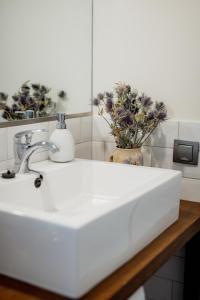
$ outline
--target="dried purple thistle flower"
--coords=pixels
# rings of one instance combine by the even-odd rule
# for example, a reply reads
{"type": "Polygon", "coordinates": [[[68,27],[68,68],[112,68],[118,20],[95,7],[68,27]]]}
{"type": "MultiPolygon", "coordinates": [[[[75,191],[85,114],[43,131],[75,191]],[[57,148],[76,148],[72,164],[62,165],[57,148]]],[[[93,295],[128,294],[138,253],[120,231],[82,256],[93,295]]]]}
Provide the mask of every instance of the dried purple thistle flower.
{"type": "Polygon", "coordinates": [[[30,88],[28,85],[24,84],[23,86],[22,84],[21,91],[26,93],[29,92],[30,88]]]}
{"type": "Polygon", "coordinates": [[[2,117],[6,119],[10,119],[11,112],[11,108],[7,106],[4,108],[4,110],[2,116],[2,117]]]}
{"type": "Polygon", "coordinates": [[[133,124],[133,116],[131,114],[127,114],[123,119],[123,120],[125,124],[130,126],[131,125],[133,124]]]}
{"type": "Polygon", "coordinates": [[[21,96],[18,101],[23,105],[25,106],[27,104],[26,97],[27,96],[22,95],[21,96]]]}
{"type": "Polygon", "coordinates": [[[150,111],[147,116],[147,120],[151,121],[152,120],[155,118],[155,112],[154,111],[150,111]]]}
{"type": "Polygon", "coordinates": [[[131,86],[130,85],[126,85],[125,87],[125,91],[126,93],[130,93],[131,91],[131,86]]]}
{"type": "Polygon", "coordinates": [[[39,90],[40,88],[40,84],[33,84],[31,85],[34,90],[39,90]]]}
{"type": "Polygon", "coordinates": [[[112,98],[107,98],[105,106],[106,106],[106,112],[109,113],[112,111],[114,104],[112,98]]]}
{"type": "Polygon", "coordinates": [[[126,113],[126,111],[124,115],[123,114],[120,120],[119,119],[119,123],[123,128],[129,126],[133,125],[133,116],[130,112],[126,113]]]}
{"type": "Polygon", "coordinates": [[[109,98],[113,98],[113,93],[111,92],[106,92],[106,97],[109,98]]]}
{"type": "Polygon", "coordinates": [[[123,109],[124,108],[118,107],[115,112],[116,112],[116,115],[119,116],[120,116],[125,113],[125,110],[123,109]]]}
{"type": "Polygon", "coordinates": [[[14,101],[18,101],[19,100],[19,96],[16,94],[12,96],[12,98],[14,101]]]}
{"type": "Polygon", "coordinates": [[[125,93],[126,89],[126,85],[123,83],[118,83],[116,89],[115,87],[116,94],[117,92],[118,97],[120,97],[125,93]]]}
{"type": "Polygon", "coordinates": [[[153,103],[150,97],[146,97],[145,96],[144,101],[143,103],[144,107],[148,107],[152,105],[153,103]]]}
{"type": "Polygon", "coordinates": [[[135,89],[131,94],[131,98],[135,99],[137,97],[138,93],[135,89]]]}
{"type": "Polygon", "coordinates": [[[59,98],[64,99],[66,98],[66,92],[63,90],[61,90],[58,94],[59,98]]]}
{"type": "Polygon", "coordinates": [[[6,102],[5,101],[7,100],[8,96],[8,95],[3,92],[0,92],[0,101],[6,102]]]}
{"type": "Polygon", "coordinates": [[[41,85],[40,90],[41,93],[46,94],[49,92],[49,88],[45,87],[47,86],[41,85]]]}
{"type": "Polygon", "coordinates": [[[48,108],[49,107],[51,107],[53,103],[51,98],[47,97],[46,100],[48,108]]]}
{"type": "Polygon", "coordinates": [[[131,97],[127,97],[125,101],[123,103],[124,108],[127,110],[129,110],[132,102],[130,98],[131,97]]]}
{"type": "Polygon", "coordinates": [[[161,121],[165,121],[167,116],[167,113],[163,111],[161,111],[160,113],[159,111],[157,118],[161,121]]]}
{"type": "Polygon", "coordinates": [[[42,110],[40,111],[44,110],[45,106],[46,105],[42,104],[39,106],[39,110],[42,110]]]}
{"type": "Polygon", "coordinates": [[[38,92],[34,92],[33,95],[35,98],[40,98],[40,93],[38,92]]]}
{"type": "Polygon", "coordinates": [[[148,107],[152,105],[153,103],[150,97],[146,96],[147,95],[141,94],[143,95],[139,97],[140,102],[141,102],[144,107],[148,107]]]}
{"type": "Polygon", "coordinates": [[[103,100],[104,98],[104,94],[103,93],[99,93],[97,96],[97,97],[99,100],[103,100]]]}
{"type": "Polygon", "coordinates": [[[158,111],[163,110],[167,109],[165,108],[165,104],[162,102],[156,102],[155,106],[158,111]]]}
{"type": "Polygon", "coordinates": [[[92,105],[97,106],[101,105],[100,104],[100,100],[98,98],[94,98],[92,101],[92,105]]]}
{"type": "Polygon", "coordinates": [[[13,104],[12,107],[13,112],[20,110],[19,109],[18,105],[17,104],[13,104]]]}

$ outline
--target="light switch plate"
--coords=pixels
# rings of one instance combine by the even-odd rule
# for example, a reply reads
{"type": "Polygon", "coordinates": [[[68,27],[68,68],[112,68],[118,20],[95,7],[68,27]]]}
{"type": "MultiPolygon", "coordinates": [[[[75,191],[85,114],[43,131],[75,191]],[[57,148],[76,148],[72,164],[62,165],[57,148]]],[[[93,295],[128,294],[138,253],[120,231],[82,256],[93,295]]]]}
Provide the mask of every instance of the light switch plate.
{"type": "Polygon", "coordinates": [[[188,141],[180,140],[174,140],[173,163],[174,162],[185,164],[198,165],[198,159],[199,147],[199,143],[197,142],[188,141]]]}

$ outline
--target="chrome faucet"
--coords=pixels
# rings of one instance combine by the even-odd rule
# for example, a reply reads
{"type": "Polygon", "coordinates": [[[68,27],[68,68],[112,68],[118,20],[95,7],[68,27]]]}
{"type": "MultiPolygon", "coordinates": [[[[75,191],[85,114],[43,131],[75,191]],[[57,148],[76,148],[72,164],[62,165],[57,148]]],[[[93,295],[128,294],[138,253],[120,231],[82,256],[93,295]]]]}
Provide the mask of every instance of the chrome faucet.
{"type": "Polygon", "coordinates": [[[34,133],[48,132],[44,129],[39,129],[37,130],[30,130],[24,131],[17,133],[14,137],[14,145],[15,165],[15,172],[18,173],[27,173],[35,170],[31,170],[29,166],[29,162],[30,158],[34,152],[41,148],[45,148],[54,153],[58,151],[59,150],[56,145],[50,142],[42,141],[36,143],[31,145],[32,137],[34,133]]]}

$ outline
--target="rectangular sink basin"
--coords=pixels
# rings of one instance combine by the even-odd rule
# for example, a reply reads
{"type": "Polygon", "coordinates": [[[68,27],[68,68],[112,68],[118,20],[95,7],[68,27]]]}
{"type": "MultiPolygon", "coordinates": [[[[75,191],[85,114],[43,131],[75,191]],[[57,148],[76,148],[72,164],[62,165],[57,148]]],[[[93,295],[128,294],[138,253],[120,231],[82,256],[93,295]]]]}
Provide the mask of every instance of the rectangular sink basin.
{"type": "Polygon", "coordinates": [[[40,188],[34,187],[35,174],[18,174],[14,180],[0,179],[0,273],[73,298],[78,298],[84,294],[107,276],[126,262],[178,219],[180,191],[181,173],[177,171],[85,160],[76,160],[69,163],[58,164],[49,161],[33,164],[33,168],[43,173],[44,179],[40,188]]]}

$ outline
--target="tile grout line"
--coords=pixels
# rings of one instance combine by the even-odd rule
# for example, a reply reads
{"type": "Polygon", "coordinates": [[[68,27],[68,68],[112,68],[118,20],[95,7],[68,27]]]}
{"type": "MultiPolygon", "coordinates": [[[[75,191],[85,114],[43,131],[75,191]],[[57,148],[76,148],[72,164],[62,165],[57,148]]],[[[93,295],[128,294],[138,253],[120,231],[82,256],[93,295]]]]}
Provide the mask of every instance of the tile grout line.
{"type": "Polygon", "coordinates": [[[173,294],[174,284],[172,279],[172,283],[171,294],[171,300],[173,300],[173,294]]]}
{"type": "Polygon", "coordinates": [[[7,160],[9,160],[8,153],[8,128],[6,128],[6,152],[7,150],[6,156],[7,160]]]}
{"type": "Polygon", "coordinates": [[[178,140],[180,137],[180,121],[178,121],[178,140]]]}
{"type": "Polygon", "coordinates": [[[182,281],[175,280],[168,277],[161,276],[159,275],[154,275],[156,274],[152,275],[157,278],[158,278],[172,282],[170,281],[172,281],[176,282],[180,284],[184,284],[184,282],[182,281]]]}
{"type": "MultiPolygon", "coordinates": [[[[91,101],[93,98],[94,80],[94,1],[92,0],[91,3],[91,24],[92,22],[91,31],[91,101]]],[[[90,153],[91,155],[91,159],[93,159],[94,153],[93,145],[93,141],[94,123],[94,116],[93,118],[94,112],[94,108],[95,107],[91,106],[91,113],[92,111],[91,120],[91,149],[90,153]]]]}

